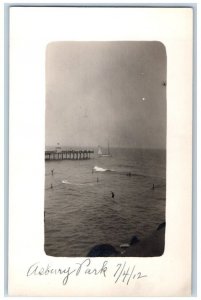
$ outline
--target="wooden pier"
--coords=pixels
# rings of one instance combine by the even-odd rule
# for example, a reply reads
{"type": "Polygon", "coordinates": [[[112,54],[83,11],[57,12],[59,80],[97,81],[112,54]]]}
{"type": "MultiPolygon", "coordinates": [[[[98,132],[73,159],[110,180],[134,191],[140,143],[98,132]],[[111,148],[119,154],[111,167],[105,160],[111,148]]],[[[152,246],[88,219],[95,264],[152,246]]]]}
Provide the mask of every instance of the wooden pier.
{"type": "Polygon", "coordinates": [[[90,155],[95,152],[91,150],[64,150],[59,152],[55,151],[45,151],[45,159],[46,161],[55,160],[86,160],[91,158],[90,155]]]}

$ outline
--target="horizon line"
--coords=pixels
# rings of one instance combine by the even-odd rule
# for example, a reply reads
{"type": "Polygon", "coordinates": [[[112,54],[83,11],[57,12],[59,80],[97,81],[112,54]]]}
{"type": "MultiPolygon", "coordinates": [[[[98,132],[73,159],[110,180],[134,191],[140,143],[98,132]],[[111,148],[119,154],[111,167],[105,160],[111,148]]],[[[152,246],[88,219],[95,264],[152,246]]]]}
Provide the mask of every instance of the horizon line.
{"type": "MultiPolygon", "coordinates": [[[[97,146],[93,145],[87,145],[83,146],[75,145],[64,145],[58,144],[60,145],[45,145],[45,149],[46,147],[57,148],[55,147],[60,146],[62,148],[74,148],[72,147],[79,148],[99,148],[97,147],[101,146],[102,149],[107,148],[107,146],[96,145],[97,146]]],[[[110,146],[110,148],[128,149],[141,149],[158,150],[165,150],[168,148],[166,147],[148,147],[142,146],[144,147],[134,146],[119,146],[113,145],[115,146],[110,146]]]]}

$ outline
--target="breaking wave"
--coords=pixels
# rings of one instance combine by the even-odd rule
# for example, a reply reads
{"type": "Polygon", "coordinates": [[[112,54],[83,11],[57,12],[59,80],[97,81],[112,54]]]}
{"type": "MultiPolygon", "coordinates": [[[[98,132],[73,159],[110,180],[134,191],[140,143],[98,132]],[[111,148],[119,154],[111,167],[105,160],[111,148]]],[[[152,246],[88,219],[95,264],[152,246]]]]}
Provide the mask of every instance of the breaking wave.
{"type": "Polygon", "coordinates": [[[62,183],[65,184],[71,185],[82,186],[87,186],[85,185],[91,186],[95,184],[92,182],[82,183],[78,183],[70,182],[67,180],[62,180],[62,183]]]}
{"type": "Polygon", "coordinates": [[[106,169],[96,166],[94,166],[93,171],[98,172],[114,172],[114,170],[106,169]]]}

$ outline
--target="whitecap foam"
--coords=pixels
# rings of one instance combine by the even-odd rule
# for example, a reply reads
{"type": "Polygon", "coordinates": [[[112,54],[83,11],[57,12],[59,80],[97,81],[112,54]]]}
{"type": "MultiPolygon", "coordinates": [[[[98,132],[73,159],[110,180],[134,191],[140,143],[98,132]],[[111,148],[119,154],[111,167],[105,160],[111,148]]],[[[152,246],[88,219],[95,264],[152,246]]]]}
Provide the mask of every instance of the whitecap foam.
{"type": "Polygon", "coordinates": [[[97,166],[94,166],[93,170],[94,168],[94,171],[99,172],[104,172],[108,170],[97,166]]]}
{"type": "Polygon", "coordinates": [[[87,183],[76,183],[70,182],[67,180],[62,180],[62,183],[70,185],[83,186],[90,185],[88,186],[92,185],[91,186],[95,184],[91,182],[87,183]]]}
{"type": "Polygon", "coordinates": [[[115,172],[113,170],[107,169],[101,168],[103,167],[94,166],[93,169],[95,172],[109,172],[107,171],[112,172],[112,171],[115,172]]]}
{"type": "Polygon", "coordinates": [[[62,180],[62,183],[67,184],[72,184],[70,182],[66,180],[62,180]]]}

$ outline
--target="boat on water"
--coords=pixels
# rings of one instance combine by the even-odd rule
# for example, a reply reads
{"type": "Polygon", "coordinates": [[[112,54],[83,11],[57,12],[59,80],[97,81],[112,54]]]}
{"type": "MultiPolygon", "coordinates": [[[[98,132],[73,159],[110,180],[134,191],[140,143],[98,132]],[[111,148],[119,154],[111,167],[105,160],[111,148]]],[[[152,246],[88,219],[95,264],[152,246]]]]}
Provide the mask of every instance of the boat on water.
{"type": "Polygon", "coordinates": [[[101,157],[111,157],[112,156],[110,152],[109,143],[108,144],[107,152],[105,153],[102,152],[102,150],[101,146],[98,146],[98,156],[101,157]]]}

